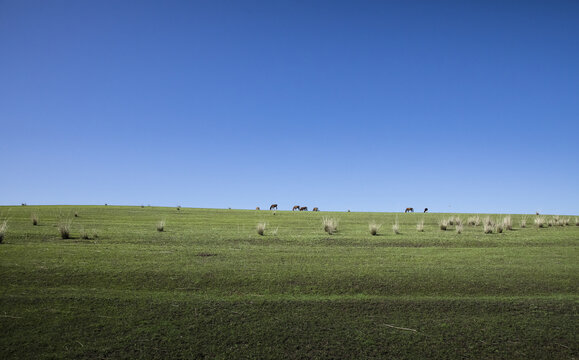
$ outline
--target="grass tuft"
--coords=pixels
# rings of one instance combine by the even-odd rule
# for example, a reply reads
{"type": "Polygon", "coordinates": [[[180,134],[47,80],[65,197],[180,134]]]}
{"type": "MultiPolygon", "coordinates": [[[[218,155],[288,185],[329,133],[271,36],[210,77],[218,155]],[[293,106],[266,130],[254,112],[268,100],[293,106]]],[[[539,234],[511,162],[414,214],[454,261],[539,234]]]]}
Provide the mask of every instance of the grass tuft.
{"type": "Polygon", "coordinates": [[[446,231],[448,226],[449,226],[449,222],[448,219],[441,219],[439,222],[440,231],[441,230],[446,231]]]}
{"type": "Polygon", "coordinates": [[[57,225],[58,230],[62,239],[69,239],[72,225],[72,219],[61,219],[57,225]]]}
{"type": "Polygon", "coordinates": [[[542,228],[546,226],[546,221],[545,217],[541,216],[538,216],[534,218],[534,223],[536,227],[541,228],[542,228]]]}
{"type": "Polygon", "coordinates": [[[527,221],[526,217],[523,217],[520,222],[520,227],[522,228],[526,228],[527,226],[527,221]]]}
{"type": "Polygon", "coordinates": [[[1,224],[0,222],[0,244],[3,243],[3,242],[6,232],[8,226],[7,225],[7,220],[3,220],[1,224]]]}
{"type": "Polygon", "coordinates": [[[495,225],[495,229],[497,233],[502,233],[504,229],[504,224],[503,224],[499,222],[498,221],[495,225]]]}
{"type": "Polygon", "coordinates": [[[485,234],[489,234],[493,233],[494,227],[492,224],[485,222],[483,224],[483,230],[485,234]]]}
{"type": "Polygon", "coordinates": [[[379,230],[382,226],[382,224],[376,224],[375,222],[371,222],[369,225],[369,229],[370,233],[372,236],[376,236],[377,235],[379,230]]]}
{"type": "Polygon", "coordinates": [[[416,228],[418,232],[424,232],[424,220],[422,220],[417,224],[416,228]]]}
{"type": "Polygon", "coordinates": [[[331,235],[338,231],[338,220],[334,218],[330,218],[324,217],[322,220],[322,224],[324,228],[324,231],[331,235]]]}
{"type": "Polygon", "coordinates": [[[470,226],[478,226],[481,224],[481,220],[479,216],[478,215],[476,216],[472,216],[467,219],[467,224],[470,226]]]}
{"type": "Polygon", "coordinates": [[[262,236],[266,235],[265,234],[266,224],[265,222],[260,222],[259,224],[258,222],[256,229],[258,234],[262,236]]]}
{"type": "Polygon", "coordinates": [[[503,219],[503,225],[504,229],[509,230],[513,230],[512,221],[512,220],[511,216],[505,216],[503,219]]]}
{"type": "Polygon", "coordinates": [[[38,220],[38,215],[36,213],[32,213],[31,215],[31,219],[32,223],[34,226],[38,225],[39,219],[38,220]]]}
{"type": "Polygon", "coordinates": [[[463,225],[461,224],[457,224],[456,226],[456,230],[457,234],[462,234],[463,230],[463,225]]]}
{"type": "Polygon", "coordinates": [[[396,216],[396,220],[392,227],[393,232],[396,234],[400,234],[400,228],[398,220],[398,219],[396,216]]]}
{"type": "Polygon", "coordinates": [[[163,232],[165,228],[166,222],[165,220],[162,220],[157,223],[156,228],[158,232],[163,232]]]}

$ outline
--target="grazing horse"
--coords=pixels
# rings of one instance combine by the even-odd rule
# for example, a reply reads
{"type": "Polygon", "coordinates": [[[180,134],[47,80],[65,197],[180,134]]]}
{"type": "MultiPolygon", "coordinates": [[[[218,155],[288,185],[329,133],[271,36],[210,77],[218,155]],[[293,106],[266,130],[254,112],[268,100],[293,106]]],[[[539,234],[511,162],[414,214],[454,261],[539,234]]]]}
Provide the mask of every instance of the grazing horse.
{"type": "Polygon", "coordinates": [[[273,209],[277,210],[278,206],[277,204],[273,204],[270,206],[270,210],[274,210],[273,209]]]}
{"type": "Polygon", "coordinates": [[[318,207],[314,207],[312,211],[317,212],[319,211],[319,208],[318,207]]]}
{"type": "Polygon", "coordinates": [[[308,208],[304,206],[305,207],[301,207],[300,206],[299,211],[308,211],[308,208]]]}
{"type": "Polygon", "coordinates": [[[256,207],[256,210],[260,210],[260,207],[256,207]]]}
{"type": "Polygon", "coordinates": [[[300,206],[299,205],[295,205],[294,207],[293,205],[292,211],[299,210],[300,208],[300,206]]]}
{"type": "Polygon", "coordinates": [[[405,213],[412,212],[414,212],[414,209],[412,208],[406,208],[405,211],[405,213]]]}
{"type": "Polygon", "coordinates": [[[425,208],[424,211],[424,213],[427,213],[428,212],[428,208],[425,208]]]}

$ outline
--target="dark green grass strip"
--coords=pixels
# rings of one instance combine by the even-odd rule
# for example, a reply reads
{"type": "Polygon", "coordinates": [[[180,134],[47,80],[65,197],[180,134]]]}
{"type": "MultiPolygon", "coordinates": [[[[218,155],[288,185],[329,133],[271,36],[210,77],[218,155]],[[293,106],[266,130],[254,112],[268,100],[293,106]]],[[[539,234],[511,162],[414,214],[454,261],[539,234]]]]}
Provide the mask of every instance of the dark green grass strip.
{"type": "Polygon", "coordinates": [[[474,299],[292,300],[251,300],[231,301],[139,296],[108,299],[101,296],[3,296],[0,305],[5,312],[0,321],[3,332],[11,334],[9,338],[2,337],[0,353],[4,359],[34,358],[38,359],[59,358],[93,359],[98,358],[254,358],[271,359],[401,358],[458,358],[571,359],[577,356],[577,302],[572,300],[531,299],[487,300],[474,299]]]}

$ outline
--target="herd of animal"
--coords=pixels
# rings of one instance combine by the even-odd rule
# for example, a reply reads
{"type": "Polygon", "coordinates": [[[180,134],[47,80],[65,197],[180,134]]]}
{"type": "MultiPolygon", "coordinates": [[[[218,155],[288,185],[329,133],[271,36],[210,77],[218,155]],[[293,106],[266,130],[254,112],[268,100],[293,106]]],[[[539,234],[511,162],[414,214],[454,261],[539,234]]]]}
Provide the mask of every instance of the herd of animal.
{"type": "MultiPolygon", "coordinates": [[[[295,210],[302,211],[308,211],[308,207],[306,206],[295,205],[294,207],[293,205],[292,211],[297,211],[295,210]]],[[[278,210],[278,204],[273,204],[270,206],[270,210],[278,210]]],[[[414,209],[410,207],[405,209],[405,213],[412,212],[413,214],[414,210],[414,209]]],[[[319,211],[319,207],[314,207],[311,211],[317,212],[319,211]]],[[[428,208],[424,208],[424,213],[428,213],[428,208]]],[[[256,207],[256,210],[260,210],[260,207],[256,207]]]]}

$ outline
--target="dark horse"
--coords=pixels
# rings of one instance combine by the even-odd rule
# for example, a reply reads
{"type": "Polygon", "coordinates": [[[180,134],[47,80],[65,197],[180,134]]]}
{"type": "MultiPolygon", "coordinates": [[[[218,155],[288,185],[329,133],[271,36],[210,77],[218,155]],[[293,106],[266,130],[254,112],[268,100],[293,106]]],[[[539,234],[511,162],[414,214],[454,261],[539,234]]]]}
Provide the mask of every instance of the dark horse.
{"type": "Polygon", "coordinates": [[[414,209],[412,208],[406,208],[405,211],[405,213],[412,212],[414,212],[414,209]]]}
{"type": "Polygon", "coordinates": [[[317,212],[319,211],[319,208],[318,207],[314,207],[312,211],[317,212]]]}
{"type": "Polygon", "coordinates": [[[425,208],[424,211],[424,213],[427,213],[428,212],[428,208],[425,208]]]}
{"type": "Polygon", "coordinates": [[[300,208],[300,206],[299,205],[295,205],[294,207],[293,205],[292,211],[299,210],[300,208]]]}
{"type": "Polygon", "coordinates": [[[273,209],[277,210],[278,206],[277,204],[273,204],[270,206],[270,210],[274,210],[273,209]]]}
{"type": "Polygon", "coordinates": [[[305,207],[300,207],[299,210],[302,211],[308,211],[308,208],[304,206],[305,207]]]}

